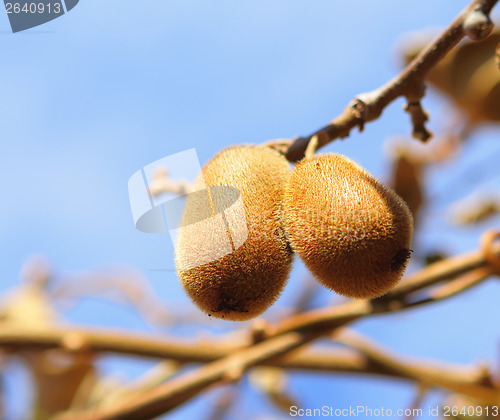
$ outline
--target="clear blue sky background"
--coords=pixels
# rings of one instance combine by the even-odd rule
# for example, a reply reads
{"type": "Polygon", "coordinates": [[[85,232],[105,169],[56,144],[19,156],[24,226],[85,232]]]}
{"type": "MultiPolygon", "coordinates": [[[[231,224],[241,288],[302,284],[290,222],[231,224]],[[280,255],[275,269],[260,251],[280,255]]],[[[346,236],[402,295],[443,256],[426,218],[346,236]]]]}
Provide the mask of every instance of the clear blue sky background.
{"type": "MultiPolygon", "coordinates": [[[[308,134],[341,112],[353,95],[379,86],[398,72],[395,43],[406,32],[434,26],[443,29],[468,2],[464,0],[400,0],[347,2],[319,0],[191,1],[153,1],[83,0],[67,15],[27,32],[12,34],[5,14],[0,13],[0,115],[1,123],[0,152],[0,288],[4,291],[17,285],[20,266],[32,254],[45,254],[59,271],[68,273],[113,264],[129,264],[147,275],[160,299],[186,307],[190,307],[173,273],[150,270],[174,267],[169,236],[145,234],[134,229],[128,198],[127,181],[141,167],[170,154],[195,147],[202,163],[224,146],[308,134]]],[[[398,352],[462,363],[494,359],[498,349],[498,330],[487,326],[500,316],[499,285],[491,281],[457,298],[436,306],[358,323],[356,328],[398,352]]],[[[453,230],[446,223],[446,204],[472,192],[477,185],[455,180],[482,159],[499,153],[498,131],[491,128],[477,133],[458,159],[459,173],[450,166],[429,175],[435,181],[429,188],[440,196],[427,234],[418,238],[424,248],[444,247],[451,253],[475,249],[481,228],[453,230]]],[[[381,379],[292,373],[291,388],[306,407],[365,405],[374,408],[407,408],[413,396],[413,386],[381,379]]],[[[323,150],[344,153],[380,177],[387,177],[389,169],[383,146],[387,138],[410,133],[409,117],[401,110],[404,101],[398,100],[361,134],[331,144],[323,150]]],[[[65,315],[75,323],[152,331],[133,310],[99,300],[85,300],[65,315]]],[[[286,418],[255,393],[247,393],[240,402],[241,410],[233,413],[234,420],[258,417],[269,410],[278,418],[286,418]]],[[[109,356],[101,365],[104,371],[134,377],[151,364],[109,356]]],[[[199,418],[216,393],[212,392],[173,412],[169,419],[199,418]]],[[[435,132],[444,126],[443,99],[431,92],[424,104],[432,113],[430,126],[435,132]]],[[[279,304],[290,302],[305,271],[299,263],[279,304]]],[[[497,187],[499,179],[491,160],[489,181],[482,181],[483,188],[497,187]]],[[[23,410],[10,391],[13,418],[23,410]]],[[[324,291],[317,303],[331,303],[331,296],[324,291]]],[[[442,394],[433,394],[423,405],[434,404],[442,394]]],[[[181,328],[174,331],[187,336],[193,331],[181,328]]]]}

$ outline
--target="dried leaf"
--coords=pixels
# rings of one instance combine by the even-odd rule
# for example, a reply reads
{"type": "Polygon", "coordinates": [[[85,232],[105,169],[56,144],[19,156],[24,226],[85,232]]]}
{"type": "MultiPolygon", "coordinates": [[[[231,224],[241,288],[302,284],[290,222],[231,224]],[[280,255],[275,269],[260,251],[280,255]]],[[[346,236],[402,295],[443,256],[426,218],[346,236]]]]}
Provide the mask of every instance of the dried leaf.
{"type": "MultiPolygon", "coordinates": [[[[33,377],[35,394],[35,404],[33,418],[37,420],[48,419],[58,412],[69,408],[73,402],[77,394],[82,401],[86,401],[90,393],[90,389],[96,381],[97,375],[94,365],[94,356],[85,353],[73,354],[58,350],[35,351],[25,350],[17,353],[30,370],[33,377]],[[81,388],[85,383],[86,389],[81,388]]],[[[54,307],[51,297],[45,290],[50,276],[50,270],[46,261],[36,258],[28,261],[21,270],[21,277],[25,282],[6,297],[0,305],[0,318],[3,323],[33,327],[39,330],[47,329],[61,321],[61,317],[54,307]]]]}
{"type": "Polygon", "coordinates": [[[39,328],[48,327],[60,319],[60,316],[54,308],[50,297],[46,292],[45,288],[48,282],[50,275],[50,269],[46,260],[40,257],[33,257],[26,262],[22,267],[20,276],[24,283],[18,287],[4,298],[0,304],[0,320],[4,322],[16,323],[39,328]]]}
{"type": "MultiPolygon", "coordinates": [[[[496,29],[488,38],[481,41],[475,42],[468,40],[463,42],[446,56],[429,74],[428,80],[437,88],[449,96],[460,109],[465,112],[471,124],[490,121],[500,122],[500,73],[498,69],[498,55],[497,46],[500,40],[500,30],[496,29]]],[[[405,50],[404,54],[406,63],[414,58],[426,44],[420,41],[418,45],[410,41],[405,50]]]]}
{"type": "Polygon", "coordinates": [[[404,155],[400,155],[393,164],[392,185],[397,194],[403,198],[407,204],[416,222],[418,212],[424,202],[422,187],[421,172],[421,167],[419,163],[412,161],[412,159],[404,155]]]}
{"type": "Polygon", "coordinates": [[[6,322],[20,324],[41,328],[48,327],[52,325],[60,319],[59,315],[53,307],[49,296],[39,287],[28,284],[29,285],[23,285],[6,297],[0,305],[0,318],[2,322],[6,322]]]}
{"type": "Polygon", "coordinates": [[[414,150],[414,143],[399,139],[392,139],[388,143],[387,151],[391,160],[391,171],[389,180],[389,184],[396,192],[407,204],[413,216],[415,225],[417,225],[418,212],[424,204],[423,182],[422,177],[423,168],[426,163],[426,154],[421,151],[414,150]]]}
{"type": "Polygon", "coordinates": [[[24,352],[20,354],[32,372],[36,393],[36,403],[37,420],[42,420],[50,418],[56,413],[70,408],[77,393],[81,399],[90,395],[90,390],[97,379],[97,374],[92,356],[84,354],[78,355],[72,355],[59,350],[50,350],[42,352],[24,352]],[[85,382],[87,390],[83,395],[80,388],[85,382]]]}
{"type": "Polygon", "coordinates": [[[500,42],[497,46],[496,51],[496,60],[499,71],[500,69],[500,42]]]}
{"type": "Polygon", "coordinates": [[[500,192],[495,194],[479,195],[475,193],[456,203],[452,204],[451,210],[453,223],[457,225],[475,225],[493,217],[500,213],[500,192]]]}

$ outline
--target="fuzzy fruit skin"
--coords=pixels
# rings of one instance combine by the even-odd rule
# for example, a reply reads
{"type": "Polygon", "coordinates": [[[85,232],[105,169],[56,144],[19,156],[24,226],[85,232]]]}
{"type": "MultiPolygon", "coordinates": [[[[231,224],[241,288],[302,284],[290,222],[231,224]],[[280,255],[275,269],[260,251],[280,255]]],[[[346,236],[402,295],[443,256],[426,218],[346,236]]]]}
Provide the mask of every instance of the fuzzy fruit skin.
{"type": "MultiPolygon", "coordinates": [[[[290,272],[292,261],[292,251],[285,237],[281,204],[285,183],[290,170],[286,159],[272,149],[252,146],[235,146],[223,150],[204,166],[196,184],[205,182],[206,188],[219,186],[234,187],[241,193],[246,222],[242,223],[239,215],[231,214],[231,210],[225,211],[227,225],[232,227],[231,233],[232,241],[236,244],[239,235],[248,235],[241,246],[230,253],[207,263],[198,264],[194,267],[189,266],[207,251],[216,253],[227,244],[227,230],[223,232],[210,220],[204,226],[190,231],[181,229],[176,248],[176,264],[180,280],[187,294],[201,310],[214,317],[238,321],[247,320],[259,315],[271,306],[283,290],[290,272]]],[[[194,195],[189,195],[184,210],[181,225],[188,224],[207,211],[207,202],[194,195]]],[[[213,215],[228,207],[228,194],[217,194],[217,189],[212,189],[208,213],[213,215]]]]}
{"type": "Polygon", "coordinates": [[[398,282],[404,272],[409,255],[413,228],[412,215],[404,201],[391,189],[381,183],[357,164],[344,156],[336,154],[327,154],[299,162],[294,169],[285,188],[284,203],[285,224],[292,249],[297,252],[308,268],[324,286],[344,296],[358,298],[372,298],[384,294],[398,282]]]}

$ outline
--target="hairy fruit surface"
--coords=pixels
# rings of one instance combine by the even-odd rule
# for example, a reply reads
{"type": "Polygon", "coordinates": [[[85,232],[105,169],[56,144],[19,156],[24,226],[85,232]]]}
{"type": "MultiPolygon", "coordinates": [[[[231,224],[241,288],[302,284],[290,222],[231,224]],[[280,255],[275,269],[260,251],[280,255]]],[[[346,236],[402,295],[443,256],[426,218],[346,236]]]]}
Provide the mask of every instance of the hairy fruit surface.
{"type": "Polygon", "coordinates": [[[357,298],[371,298],[384,294],[398,282],[404,271],[409,257],[413,226],[412,216],[405,202],[391,189],[384,185],[352,160],[337,154],[327,154],[298,162],[285,187],[284,204],[285,223],[292,249],[297,252],[308,268],[324,286],[342,295],[357,298]]]}
{"type": "Polygon", "coordinates": [[[284,157],[269,148],[249,146],[236,146],[223,150],[204,166],[194,186],[195,193],[189,195],[185,206],[176,248],[176,265],[180,280],[187,294],[200,309],[211,316],[238,321],[250,319],[260,314],[270,307],[281,293],[288,278],[292,262],[292,252],[285,237],[281,204],[285,182],[289,172],[288,163],[284,157]]]}

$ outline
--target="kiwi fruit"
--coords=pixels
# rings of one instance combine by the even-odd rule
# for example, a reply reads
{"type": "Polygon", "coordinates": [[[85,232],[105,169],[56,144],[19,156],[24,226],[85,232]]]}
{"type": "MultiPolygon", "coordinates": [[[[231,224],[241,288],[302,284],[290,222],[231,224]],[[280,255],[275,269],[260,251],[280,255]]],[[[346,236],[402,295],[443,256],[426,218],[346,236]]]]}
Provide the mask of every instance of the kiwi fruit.
{"type": "Polygon", "coordinates": [[[404,271],[411,252],[410,247],[413,229],[413,221],[411,213],[404,201],[391,189],[384,185],[352,160],[338,154],[326,154],[300,161],[295,167],[286,183],[283,202],[285,226],[292,249],[299,255],[313,275],[326,287],[344,296],[356,298],[372,298],[384,294],[398,282],[404,271]]]}
{"type": "Polygon", "coordinates": [[[193,192],[187,198],[176,243],[175,258],[178,275],[186,293],[199,308],[210,316],[238,321],[247,320],[259,315],[272,305],[282,291],[287,281],[292,263],[292,252],[284,234],[282,200],[286,179],[289,173],[288,161],[277,152],[269,148],[254,146],[233,146],[220,152],[204,166],[193,187],[193,192]]]}

